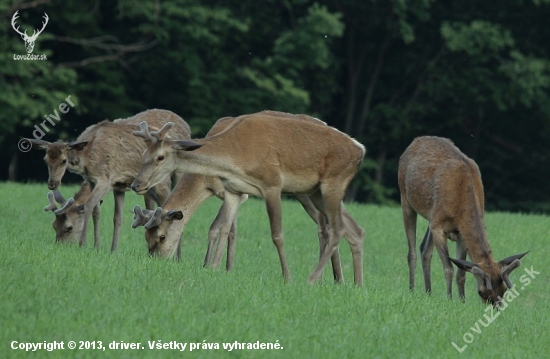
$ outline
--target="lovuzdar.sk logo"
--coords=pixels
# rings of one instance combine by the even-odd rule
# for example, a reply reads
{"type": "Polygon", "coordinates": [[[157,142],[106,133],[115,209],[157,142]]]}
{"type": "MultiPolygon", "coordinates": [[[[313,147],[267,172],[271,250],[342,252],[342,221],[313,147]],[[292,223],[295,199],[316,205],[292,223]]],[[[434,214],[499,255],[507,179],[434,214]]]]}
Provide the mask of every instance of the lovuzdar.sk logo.
{"type": "Polygon", "coordinates": [[[25,46],[27,53],[26,55],[18,55],[14,54],[14,60],[47,60],[46,54],[38,55],[33,55],[32,53],[34,49],[36,39],[42,33],[45,28],[47,24],[49,19],[45,12],[43,17],[45,21],[42,23],[42,27],[39,31],[33,30],[33,34],[30,36],[27,35],[27,29],[23,32],[19,31],[19,26],[16,27],[16,21],[19,17],[18,11],[16,11],[12,18],[11,24],[14,30],[21,36],[25,43],[25,46]]]}

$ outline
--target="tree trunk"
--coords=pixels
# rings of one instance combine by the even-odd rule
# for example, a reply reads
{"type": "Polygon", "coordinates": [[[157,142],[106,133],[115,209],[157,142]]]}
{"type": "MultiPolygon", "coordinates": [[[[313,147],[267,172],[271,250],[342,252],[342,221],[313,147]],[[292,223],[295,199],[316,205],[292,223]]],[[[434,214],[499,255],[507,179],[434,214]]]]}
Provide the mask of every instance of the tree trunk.
{"type": "Polygon", "coordinates": [[[18,160],[19,154],[19,150],[17,149],[13,152],[8,169],[8,180],[11,181],[15,181],[17,180],[18,160]]]}

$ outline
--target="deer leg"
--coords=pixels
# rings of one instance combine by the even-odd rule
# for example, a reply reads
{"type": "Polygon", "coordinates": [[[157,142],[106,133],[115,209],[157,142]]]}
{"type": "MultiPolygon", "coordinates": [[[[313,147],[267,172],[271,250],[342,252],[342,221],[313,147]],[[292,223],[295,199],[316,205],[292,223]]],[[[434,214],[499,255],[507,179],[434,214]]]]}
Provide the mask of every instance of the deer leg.
{"type": "MultiPolygon", "coordinates": [[[[330,236],[329,241],[321,258],[317,266],[309,278],[309,283],[315,282],[321,277],[324,267],[329,259],[337,248],[340,240],[346,233],[341,209],[342,209],[341,199],[343,198],[343,193],[336,193],[323,190],[328,186],[321,184],[321,193],[317,192],[311,195],[310,198],[318,210],[326,215],[328,222],[330,236]]],[[[361,286],[363,281],[362,266],[362,238],[357,238],[353,236],[346,237],[351,248],[354,266],[354,281],[356,285],[361,286]]]]}
{"type": "MultiPolygon", "coordinates": [[[[232,269],[234,263],[235,257],[235,248],[236,242],[235,240],[237,232],[237,223],[238,213],[235,213],[235,215],[228,237],[227,257],[226,266],[226,270],[229,271],[232,269]]],[[[240,195],[240,200],[239,207],[248,199],[248,195],[240,195]]]]}
{"type": "Polygon", "coordinates": [[[222,250],[219,243],[221,235],[222,228],[225,224],[225,223],[229,218],[228,209],[229,205],[224,196],[224,199],[222,205],[215,219],[211,225],[209,230],[208,237],[208,245],[203,267],[207,267],[210,266],[215,267],[219,266],[221,260],[222,250]],[[217,261],[213,258],[215,249],[217,247],[216,255],[217,261]],[[218,241],[218,245],[216,245],[218,241]]]}
{"type": "Polygon", "coordinates": [[[354,275],[360,272],[361,284],[363,280],[362,264],[363,260],[363,247],[365,232],[365,230],[360,226],[356,222],[347,211],[342,202],[341,203],[341,211],[343,220],[345,227],[345,237],[349,244],[352,249],[352,253],[354,253],[353,248],[354,244],[357,248],[354,252],[360,252],[360,254],[354,257],[354,275]],[[356,262],[361,264],[360,268],[356,270],[356,262]]]}
{"type": "MultiPolygon", "coordinates": [[[[219,231],[219,241],[213,263],[213,266],[218,267],[221,261],[223,251],[227,246],[228,252],[230,249],[234,251],[234,249],[228,246],[234,246],[234,240],[230,244],[228,243],[229,235],[236,219],[239,207],[241,203],[241,195],[225,191],[224,201],[216,220],[220,217],[221,219],[219,231]]],[[[231,259],[228,255],[226,262],[226,269],[229,271],[232,267],[231,259]]]]}
{"type": "MultiPolygon", "coordinates": [[[[354,283],[358,286],[363,286],[363,257],[364,235],[364,231],[349,215],[346,217],[341,215],[342,221],[344,225],[345,230],[344,235],[351,249],[353,261],[354,271],[354,283]],[[358,228],[355,230],[350,231],[350,228],[358,228]],[[346,226],[345,223],[350,222],[351,224],[346,226]]],[[[347,213],[341,200],[339,204],[341,209],[340,213],[347,213]]],[[[330,228],[333,226],[329,224],[330,228]]]]}
{"type": "Polygon", "coordinates": [[[227,252],[226,267],[226,271],[231,271],[233,267],[235,258],[235,243],[236,245],[235,239],[237,231],[237,217],[235,217],[235,219],[232,224],[231,227],[230,231],[227,238],[228,238],[227,252]]]}
{"type": "Polygon", "coordinates": [[[429,227],[428,227],[423,240],[420,247],[421,252],[422,264],[424,279],[425,286],[425,290],[429,295],[431,292],[431,261],[434,245],[433,239],[429,227]]]}
{"type": "Polygon", "coordinates": [[[272,240],[277,249],[281,265],[283,277],[286,282],[291,282],[291,277],[286,260],[283,247],[284,239],[282,231],[282,218],[281,197],[280,188],[269,192],[264,196],[271,229],[272,240]]]}
{"type": "MultiPolygon", "coordinates": [[[[84,219],[82,232],[79,241],[79,245],[82,247],[86,245],[86,241],[87,239],[86,234],[88,222],[91,215],[95,206],[98,206],[100,201],[111,188],[111,187],[108,181],[107,181],[96,184],[94,188],[90,197],[84,206],[84,219]]],[[[98,247],[95,248],[99,249],[98,247]]]]}
{"type": "Polygon", "coordinates": [[[408,254],[409,278],[409,290],[414,292],[415,282],[416,260],[416,230],[417,214],[414,210],[409,204],[405,197],[401,195],[401,202],[403,217],[404,226],[409,248],[408,254]]]}
{"type": "MultiPolygon", "coordinates": [[[[295,195],[296,198],[301,204],[310,217],[318,226],[318,234],[320,251],[319,252],[319,259],[321,258],[328,243],[329,234],[328,229],[328,223],[325,216],[319,211],[315,207],[310,198],[306,195],[295,195]]],[[[340,283],[344,282],[338,247],[331,257],[333,271],[333,275],[335,282],[340,283]]]]}
{"type": "MultiPolygon", "coordinates": [[[[465,301],[465,287],[466,275],[464,270],[457,268],[456,278],[458,290],[459,297],[461,301],[465,301]]],[[[466,260],[467,252],[466,248],[462,241],[460,237],[456,243],[456,252],[457,258],[462,260],[466,260]]]]}
{"type": "Polygon", "coordinates": [[[434,225],[433,219],[429,226],[435,246],[439,255],[443,266],[447,287],[447,294],[450,299],[452,296],[452,282],[454,270],[451,262],[449,258],[449,254],[447,244],[447,238],[444,233],[441,229],[437,228],[437,225],[434,225]]]}
{"type": "Polygon", "coordinates": [[[113,192],[115,205],[114,210],[113,224],[114,226],[113,236],[111,249],[111,253],[117,249],[119,239],[123,216],[123,212],[124,200],[125,193],[121,191],[114,190],[113,192]]]}
{"type": "Polygon", "coordinates": [[[100,245],[100,206],[99,204],[93,207],[92,215],[92,219],[94,228],[94,247],[99,249],[100,245]]]}
{"type": "Polygon", "coordinates": [[[210,227],[208,235],[208,245],[207,250],[203,264],[203,267],[207,267],[212,265],[212,258],[214,251],[214,249],[219,233],[217,226],[218,226],[218,217],[216,217],[216,218],[210,227]]]}

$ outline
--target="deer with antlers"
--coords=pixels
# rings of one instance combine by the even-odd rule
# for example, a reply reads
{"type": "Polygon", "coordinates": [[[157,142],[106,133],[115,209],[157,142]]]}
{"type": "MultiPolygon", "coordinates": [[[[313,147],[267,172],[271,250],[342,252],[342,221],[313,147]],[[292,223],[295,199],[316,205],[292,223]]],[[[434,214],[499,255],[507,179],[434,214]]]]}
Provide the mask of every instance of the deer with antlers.
{"type": "Polygon", "coordinates": [[[410,289],[414,291],[414,280],[416,265],[416,221],[418,213],[429,221],[429,227],[421,246],[422,264],[426,291],[431,293],[430,263],[434,245],[443,264],[447,288],[447,296],[452,297],[453,262],[458,268],[456,277],[460,299],[464,299],[465,271],[470,272],[475,276],[479,295],[482,301],[497,304],[507,288],[512,287],[509,277],[510,273],[520,265],[520,259],[527,253],[511,256],[498,262],[494,261],[491,249],[488,242],[484,222],[484,194],[480,171],[476,163],[465,155],[449,140],[444,138],[427,136],[416,138],[400,157],[398,176],[404,225],[409,247],[408,261],[410,278],[410,289]],[[447,238],[456,242],[457,259],[448,258],[447,238]],[[465,261],[468,254],[473,262],[465,261]]]}
{"type": "MultiPolygon", "coordinates": [[[[57,189],[48,193],[47,197],[49,202],[48,206],[44,207],[44,211],[51,211],[56,215],[52,225],[56,233],[56,242],[61,242],[74,243],[78,241],[84,224],[84,206],[90,197],[92,192],[90,182],[84,181],[76,194],[67,201],[57,189]]],[[[92,213],[95,241],[99,241],[99,225],[100,213],[96,205],[92,213]]]]}
{"type": "MultiPolygon", "coordinates": [[[[143,142],[131,134],[139,128],[139,123],[146,120],[157,130],[169,122],[174,124],[174,134],[179,137],[190,138],[190,128],[183,119],[172,112],[164,110],[148,110],[129,118],[116,120],[114,122],[104,121],[89,127],[78,137],[77,141],[71,143],[60,141],[52,143],[42,140],[28,139],[34,148],[46,150],[45,162],[48,166],[49,175],[48,186],[51,190],[57,189],[66,170],[79,174],[94,186],[89,198],[84,205],[84,219],[79,241],[80,246],[86,245],[86,232],[88,219],[103,197],[112,189],[115,199],[114,230],[111,251],[116,250],[122,221],[122,212],[124,200],[124,193],[130,189],[130,185],[137,174],[141,163],[141,154],[146,147],[143,142]]],[[[161,205],[168,196],[170,191],[170,180],[177,182],[178,177],[177,173],[173,173],[164,180],[160,182],[150,191],[145,191],[147,208],[153,208],[153,201],[161,205]]],[[[99,248],[99,235],[96,235],[95,247],[99,248]]]]}
{"type": "Polygon", "coordinates": [[[309,278],[310,283],[319,279],[328,260],[334,254],[341,237],[346,237],[351,248],[354,267],[354,282],[361,286],[363,281],[362,264],[362,249],[364,230],[349,216],[345,218],[342,201],[347,186],[356,173],[365,153],[363,146],[343,133],[331,127],[274,115],[270,111],[237,117],[224,131],[213,136],[198,140],[164,140],[149,144],[143,155],[143,165],[131,188],[140,194],[161,181],[174,170],[219,177],[226,192],[259,196],[264,198],[271,228],[272,238],[278,252],[284,280],[291,280],[283,247],[281,200],[281,193],[307,195],[316,209],[326,217],[328,229],[328,240],[317,266],[309,278]]]}
{"type": "Polygon", "coordinates": [[[25,47],[28,54],[31,54],[33,51],[37,37],[42,33],[46,26],[49,20],[48,16],[45,12],[43,17],[45,21],[42,23],[42,27],[39,31],[33,30],[33,35],[29,36],[27,35],[26,30],[23,32],[21,32],[18,25],[16,29],[16,21],[18,17],[19,19],[18,11],[16,11],[12,18],[11,24],[14,30],[21,36],[25,43],[25,47]]]}
{"type": "MultiPolygon", "coordinates": [[[[223,204],[209,231],[209,243],[203,266],[211,265],[216,267],[220,264],[223,251],[227,243],[227,251],[226,270],[231,270],[234,264],[236,224],[236,215],[239,207],[246,199],[248,195],[239,195],[225,190],[221,181],[218,177],[189,173],[185,173],[162,207],[158,208],[154,211],[148,210],[142,210],[138,205],[134,209],[134,222],[132,227],[144,226],[146,230],[145,234],[150,253],[161,257],[172,256],[176,250],[179,258],[181,245],[181,235],[187,223],[200,204],[205,200],[214,195],[223,200],[223,204]],[[213,258],[213,252],[217,241],[217,251],[213,258]]],[[[323,253],[328,240],[328,230],[325,217],[316,209],[307,195],[295,195],[308,214],[318,225],[319,231],[320,257],[323,253]]],[[[269,114],[270,116],[305,121],[319,125],[326,126],[324,122],[306,115],[293,115],[286,113],[271,111],[265,111],[261,114],[269,114]]],[[[210,137],[222,132],[237,119],[232,117],[219,119],[209,132],[206,137],[210,137]]],[[[336,282],[342,282],[343,278],[338,250],[337,248],[332,257],[333,275],[336,282]]],[[[149,138],[147,126],[143,124],[142,132],[135,134],[146,139],[149,138]]],[[[349,219],[349,215],[343,207],[346,225],[350,225],[354,221],[349,219]]],[[[360,232],[360,228],[355,229],[360,232]]]]}

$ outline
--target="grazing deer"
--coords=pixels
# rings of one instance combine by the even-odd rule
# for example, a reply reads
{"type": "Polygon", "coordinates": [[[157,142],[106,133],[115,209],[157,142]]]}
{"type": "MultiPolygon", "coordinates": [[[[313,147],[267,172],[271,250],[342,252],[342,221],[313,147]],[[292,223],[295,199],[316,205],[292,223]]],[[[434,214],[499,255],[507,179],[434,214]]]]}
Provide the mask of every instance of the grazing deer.
{"type": "Polygon", "coordinates": [[[496,305],[507,289],[512,287],[509,277],[510,273],[520,265],[520,260],[526,253],[512,256],[498,262],[494,261],[487,237],[484,222],[484,194],[480,171],[476,163],[461,152],[449,139],[426,136],[415,139],[400,158],[398,176],[404,225],[409,247],[408,258],[410,285],[410,290],[414,290],[414,280],[416,264],[416,221],[418,213],[429,221],[429,227],[421,246],[422,262],[426,292],[431,292],[430,263],[434,244],[443,264],[448,296],[452,297],[452,281],[453,271],[452,262],[458,267],[456,279],[460,298],[464,300],[465,271],[471,272],[477,279],[478,293],[482,300],[496,305]],[[457,259],[449,258],[447,238],[456,242],[457,259]],[[465,261],[468,254],[473,262],[465,261]]]}
{"type": "Polygon", "coordinates": [[[354,282],[361,286],[363,281],[362,264],[362,248],[364,232],[349,215],[345,216],[342,201],[346,188],[356,173],[365,153],[364,146],[336,129],[318,124],[277,115],[267,111],[238,117],[223,131],[213,136],[198,140],[162,140],[150,143],[143,155],[143,165],[131,188],[139,193],[162,181],[170,173],[178,169],[182,171],[220,177],[226,192],[264,197],[271,227],[272,239],[278,251],[284,280],[291,280],[283,247],[281,200],[281,193],[307,195],[315,206],[327,219],[329,238],[317,266],[309,278],[310,283],[319,279],[326,263],[336,250],[341,237],[345,236],[351,248],[354,266],[354,282]]]}
{"type": "MultiPolygon", "coordinates": [[[[48,186],[51,190],[57,189],[66,170],[79,174],[87,181],[94,185],[89,199],[84,206],[84,222],[80,236],[79,242],[82,247],[86,244],[86,232],[88,220],[94,208],[107,193],[112,190],[115,198],[114,230],[111,251],[116,250],[122,221],[122,212],[124,200],[124,194],[129,188],[141,165],[141,155],[146,147],[143,142],[131,134],[139,128],[139,122],[147,121],[157,129],[168,123],[175,123],[174,134],[178,138],[190,138],[190,128],[184,120],[172,112],[164,110],[148,110],[129,118],[116,120],[114,122],[104,121],[89,127],[79,136],[76,142],[69,143],[61,141],[51,143],[43,140],[29,139],[34,148],[46,150],[45,162],[48,166],[49,175],[48,186]]],[[[152,199],[160,205],[167,198],[170,191],[170,175],[165,180],[160,182],[146,195],[146,207],[153,208],[152,199]]],[[[95,247],[99,248],[99,235],[96,235],[95,247]]],[[[172,174],[175,181],[177,176],[172,174]]]]}
{"type": "Polygon", "coordinates": [[[224,190],[223,184],[218,177],[195,174],[185,173],[163,205],[154,211],[146,209],[142,210],[138,205],[134,209],[134,222],[131,227],[144,226],[146,230],[145,234],[150,254],[162,257],[171,257],[177,250],[177,258],[181,259],[181,235],[186,225],[198,207],[208,198],[215,196],[223,200],[223,204],[209,230],[208,239],[208,247],[203,266],[220,266],[223,248],[227,245],[227,251],[226,270],[231,270],[234,262],[234,240],[236,233],[236,215],[238,207],[247,199],[247,195],[235,194],[224,190]],[[215,258],[212,258],[215,246],[219,240],[215,258]]]}
{"type": "MultiPolygon", "coordinates": [[[[49,202],[48,206],[44,207],[44,211],[51,211],[55,214],[55,218],[52,224],[56,234],[56,242],[66,242],[73,243],[77,242],[81,234],[84,221],[84,205],[92,194],[90,182],[84,181],[79,190],[74,196],[67,201],[57,189],[48,193],[47,197],[49,202]],[[56,202],[62,207],[58,209],[56,202]]],[[[97,205],[92,212],[92,216],[94,227],[95,240],[99,242],[99,222],[100,214],[97,205]]]]}
{"type": "MultiPolygon", "coordinates": [[[[219,266],[225,245],[227,244],[227,251],[226,270],[231,270],[234,263],[234,240],[236,232],[236,214],[240,205],[246,199],[248,195],[239,195],[225,190],[221,181],[218,177],[186,173],[182,177],[162,207],[155,211],[143,210],[137,205],[134,209],[134,219],[133,228],[143,225],[146,229],[146,239],[148,243],[150,254],[154,254],[164,257],[172,256],[177,251],[179,260],[180,254],[181,234],[194,212],[203,201],[214,195],[223,200],[223,205],[209,231],[209,243],[205,259],[204,266],[211,265],[215,267],[219,266]],[[219,241],[215,257],[212,259],[215,243],[219,237],[219,241]]],[[[325,217],[317,211],[307,195],[295,195],[310,216],[319,226],[320,256],[321,256],[328,240],[328,230],[325,217]]],[[[304,115],[293,115],[286,113],[271,111],[262,112],[275,117],[282,117],[311,122],[320,125],[327,126],[323,121],[304,115]]],[[[220,133],[236,120],[233,116],[219,119],[206,136],[209,137],[220,133]]],[[[338,249],[336,249],[332,257],[333,275],[336,282],[343,281],[338,249]]],[[[142,131],[135,134],[149,141],[150,136],[144,123],[142,131]]],[[[348,213],[344,212],[346,223],[350,222],[348,213]]]]}

